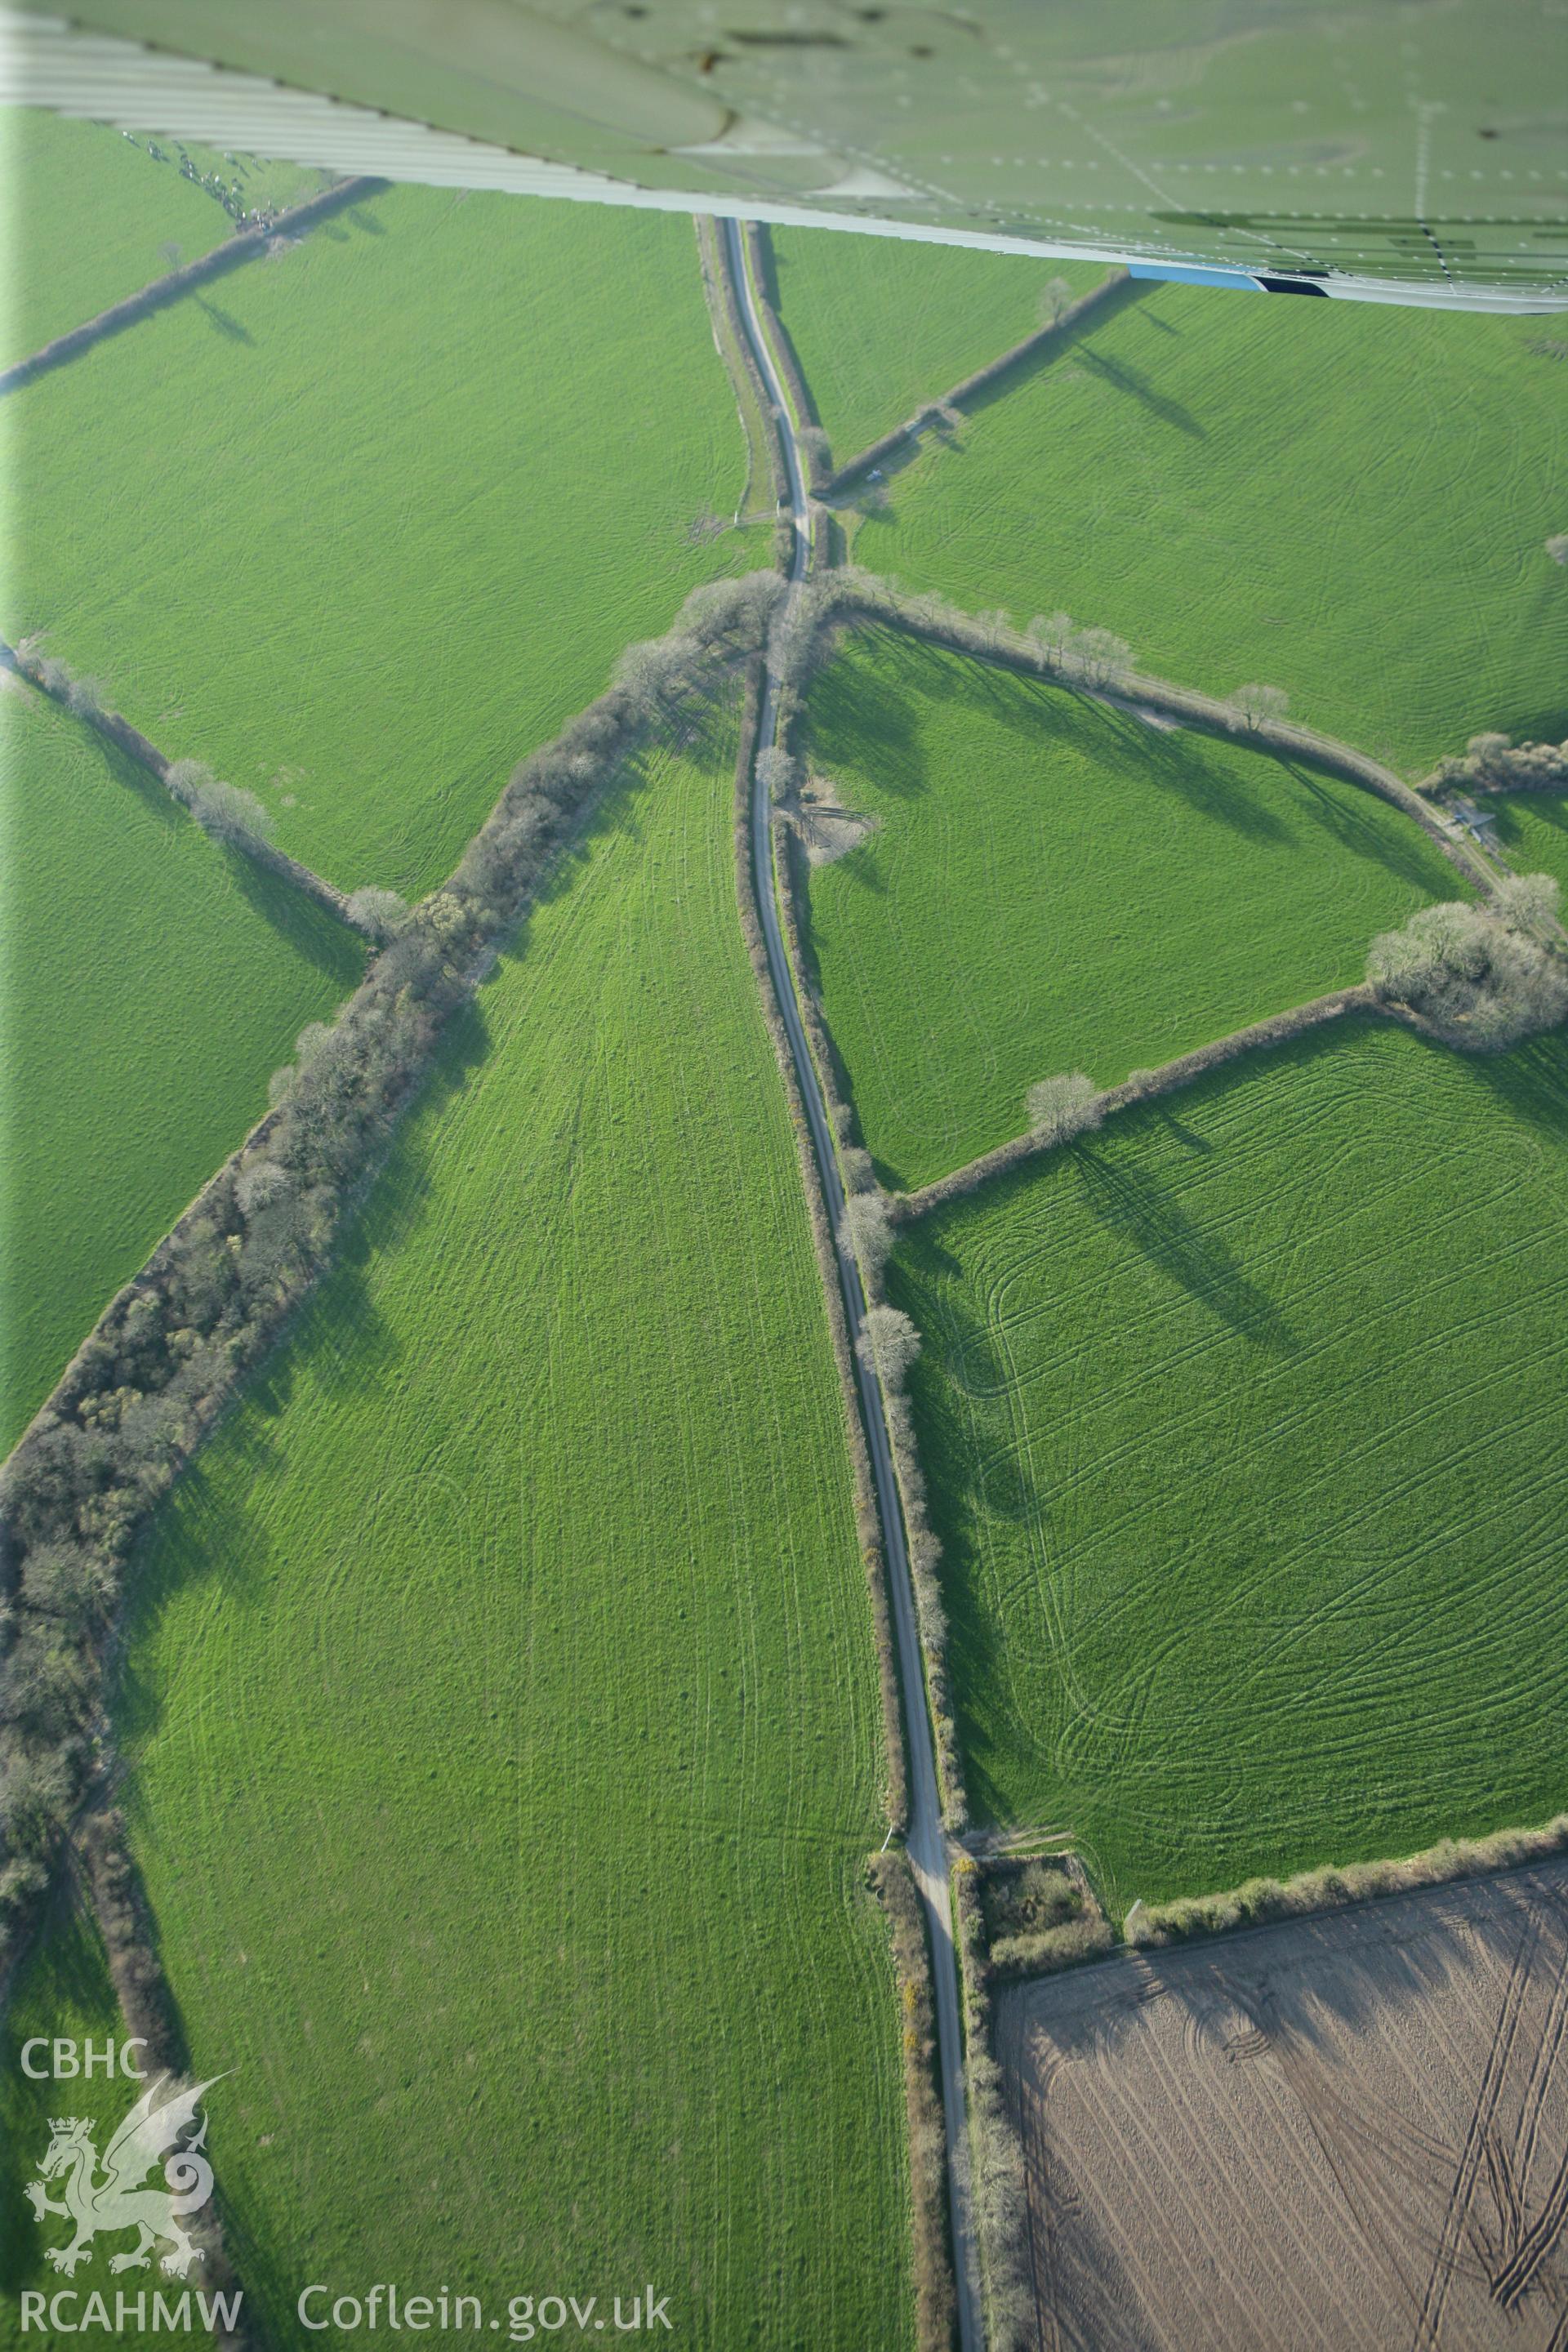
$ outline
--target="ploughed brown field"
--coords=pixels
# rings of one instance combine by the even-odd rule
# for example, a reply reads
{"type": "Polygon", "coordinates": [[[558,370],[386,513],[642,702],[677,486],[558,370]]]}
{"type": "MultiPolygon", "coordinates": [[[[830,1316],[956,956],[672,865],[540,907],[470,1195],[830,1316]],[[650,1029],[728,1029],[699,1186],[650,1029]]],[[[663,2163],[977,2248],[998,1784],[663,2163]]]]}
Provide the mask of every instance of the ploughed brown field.
{"type": "Polygon", "coordinates": [[[1306,2348],[1549,2352],[1568,2344],[1568,1863],[1552,1863],[1200,1946],[1127,1957],[1009,1991],[997,2006],[998,2049],[1024,2126],[1037,2341],[1052,2352],[1306,2352],[1306,2348]]]}

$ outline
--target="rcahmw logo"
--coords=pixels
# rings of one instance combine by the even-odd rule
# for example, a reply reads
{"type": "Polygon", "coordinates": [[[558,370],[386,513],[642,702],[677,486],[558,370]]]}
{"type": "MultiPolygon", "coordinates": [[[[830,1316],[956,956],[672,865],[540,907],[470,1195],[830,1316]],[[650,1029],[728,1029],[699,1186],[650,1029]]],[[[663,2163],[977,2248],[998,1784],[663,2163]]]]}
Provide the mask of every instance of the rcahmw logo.
{"type": "MultiPolygon", "coordinates": [[[[183,2282],[205,2254],[185,2228],[210,2203],[215,2176],[205,2151],[207,2126],[200,2103],[221,2076],[191,2085],[162,2073],[146,2086],[110,2137],[100,2159],[90,2118],[68,2115],[50,2118],[48,2142],[25,2193],[39,2223],[58,2218],[71,2225],[67,2242],[44,2246],[45,2262],[69,2279],[93,2252],[96,2240],[135,2231],[134,2244],[109,2257],[110,2273],[150,2269],[155,2254],[163,2277],[183,2282]],[[148,2178],[161,2171],[162,2187],[148,2178]]],[[[38,2037],[23,2044],[22,2070],[32,2080],[90,2079],[100,2072],[146,2080],[134,2054],[146,2046],[139,2037],[117,2047],[38,2037]]],[[[79,2315],[76,2293],[23,2292],[23,2328],[47,2325],[63,2334],[96,2326],[147,2325],[142,2298],[116,2294],[117,2317],[111,2318],[102,2295],[91,2293],[79,2315]]],[[[150,2324],[154,2327],[189,2328],[189,2294],[170,2302],[157,2294],[150,2324]]],[[[204,2322],[236,2323],[241,2297],[198,2294],[204,2322]]]]}

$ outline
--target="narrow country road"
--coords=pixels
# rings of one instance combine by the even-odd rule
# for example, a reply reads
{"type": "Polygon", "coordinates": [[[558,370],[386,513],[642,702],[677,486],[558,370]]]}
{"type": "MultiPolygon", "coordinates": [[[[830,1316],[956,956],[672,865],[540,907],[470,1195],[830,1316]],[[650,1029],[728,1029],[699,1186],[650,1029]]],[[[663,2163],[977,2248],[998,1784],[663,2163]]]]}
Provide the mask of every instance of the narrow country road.
{"type": "MultiPolygon", "coordinates": [[[[905,1713],[910,1797],[908,1851],[925,1907],[933,1964],[935,2006],[948,2161],[962,2352],[984,2352],[970,2194],[963,2044],[950,1895],[948,1843],[942,1818],[910,1564],[882,1396],[876,1374],[862,1360],[858,1345],[866,1310],[857,1262],[842,1236],[844,1197],[825,1103],[795,999],[776,904],[772,814],[767,789],[752,773],[752,835],[755,893],[770,970],[806,1114],[835,1250],[884,1535],[905,1713]]],[[[755,305],[739,224],[724,221],[723,243],[743,329],[777,416],[788,481],[794,533],[790,593],[797,593],[811,562],[811,518],[793,418],[755,305]]],[[[780,679],[770,665],[761,708],[757,751],[776,740],[780,679]]]]}

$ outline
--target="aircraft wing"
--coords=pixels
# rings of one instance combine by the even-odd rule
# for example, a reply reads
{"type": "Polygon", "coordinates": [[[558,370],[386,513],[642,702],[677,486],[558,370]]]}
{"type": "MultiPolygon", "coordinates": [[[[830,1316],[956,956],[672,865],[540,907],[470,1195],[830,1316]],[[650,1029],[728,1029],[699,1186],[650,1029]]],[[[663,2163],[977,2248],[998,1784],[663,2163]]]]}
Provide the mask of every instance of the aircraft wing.
{"type": "Polygon", "coordinates": [[[4,16],[2,94],[132,128],[383,176],[794,222],[1050,256],[1125,261],[1138,273],[1282,291],[1512,311],[1568,308],[1568,0],[973,0],[954,7],[820,0],[77,0],[67,16],[27,8],[4,16]]]}

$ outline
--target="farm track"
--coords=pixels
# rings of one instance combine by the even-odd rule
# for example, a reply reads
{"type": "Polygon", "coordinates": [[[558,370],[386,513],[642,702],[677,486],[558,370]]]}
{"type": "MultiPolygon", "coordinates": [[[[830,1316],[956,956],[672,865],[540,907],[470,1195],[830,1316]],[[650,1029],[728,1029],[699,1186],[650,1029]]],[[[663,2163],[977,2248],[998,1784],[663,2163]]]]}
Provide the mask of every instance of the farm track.
{"type": "MultiPolygon", "coordinates": [[[[858,1386],[890,1573],[889,1583],[908,1732],[910,1810],[907,1847],[923,1902],[931,1950],[961,2340],[964,2352],[980,2352],[984,2342],[973,2226],[969,2205],[964,2069],[950,1887],[950,1857],[936,1780],[935,1755],[910,1564],[885,1409],[877,1373],[859,1352],[866,1305],[856,1258],[841,1234],[845,1199],[822,1086],[809,1048],[779,920],[771,805],[754,760],[752,792],[753,878],[768,965],[810,1129],[851,1343],[856,1345],[858,1386]]],[[[790,407],[757,312],[740,228],[724,223],[723,247],[743,331],[776,410],[789,487],[794,543],[789,576],[794,597],[807,576],[812,553],[810,506],[790,407]]],[[[756,735],[758,753],[776,743],[782,679],[770,659],[756,735]]]]}

